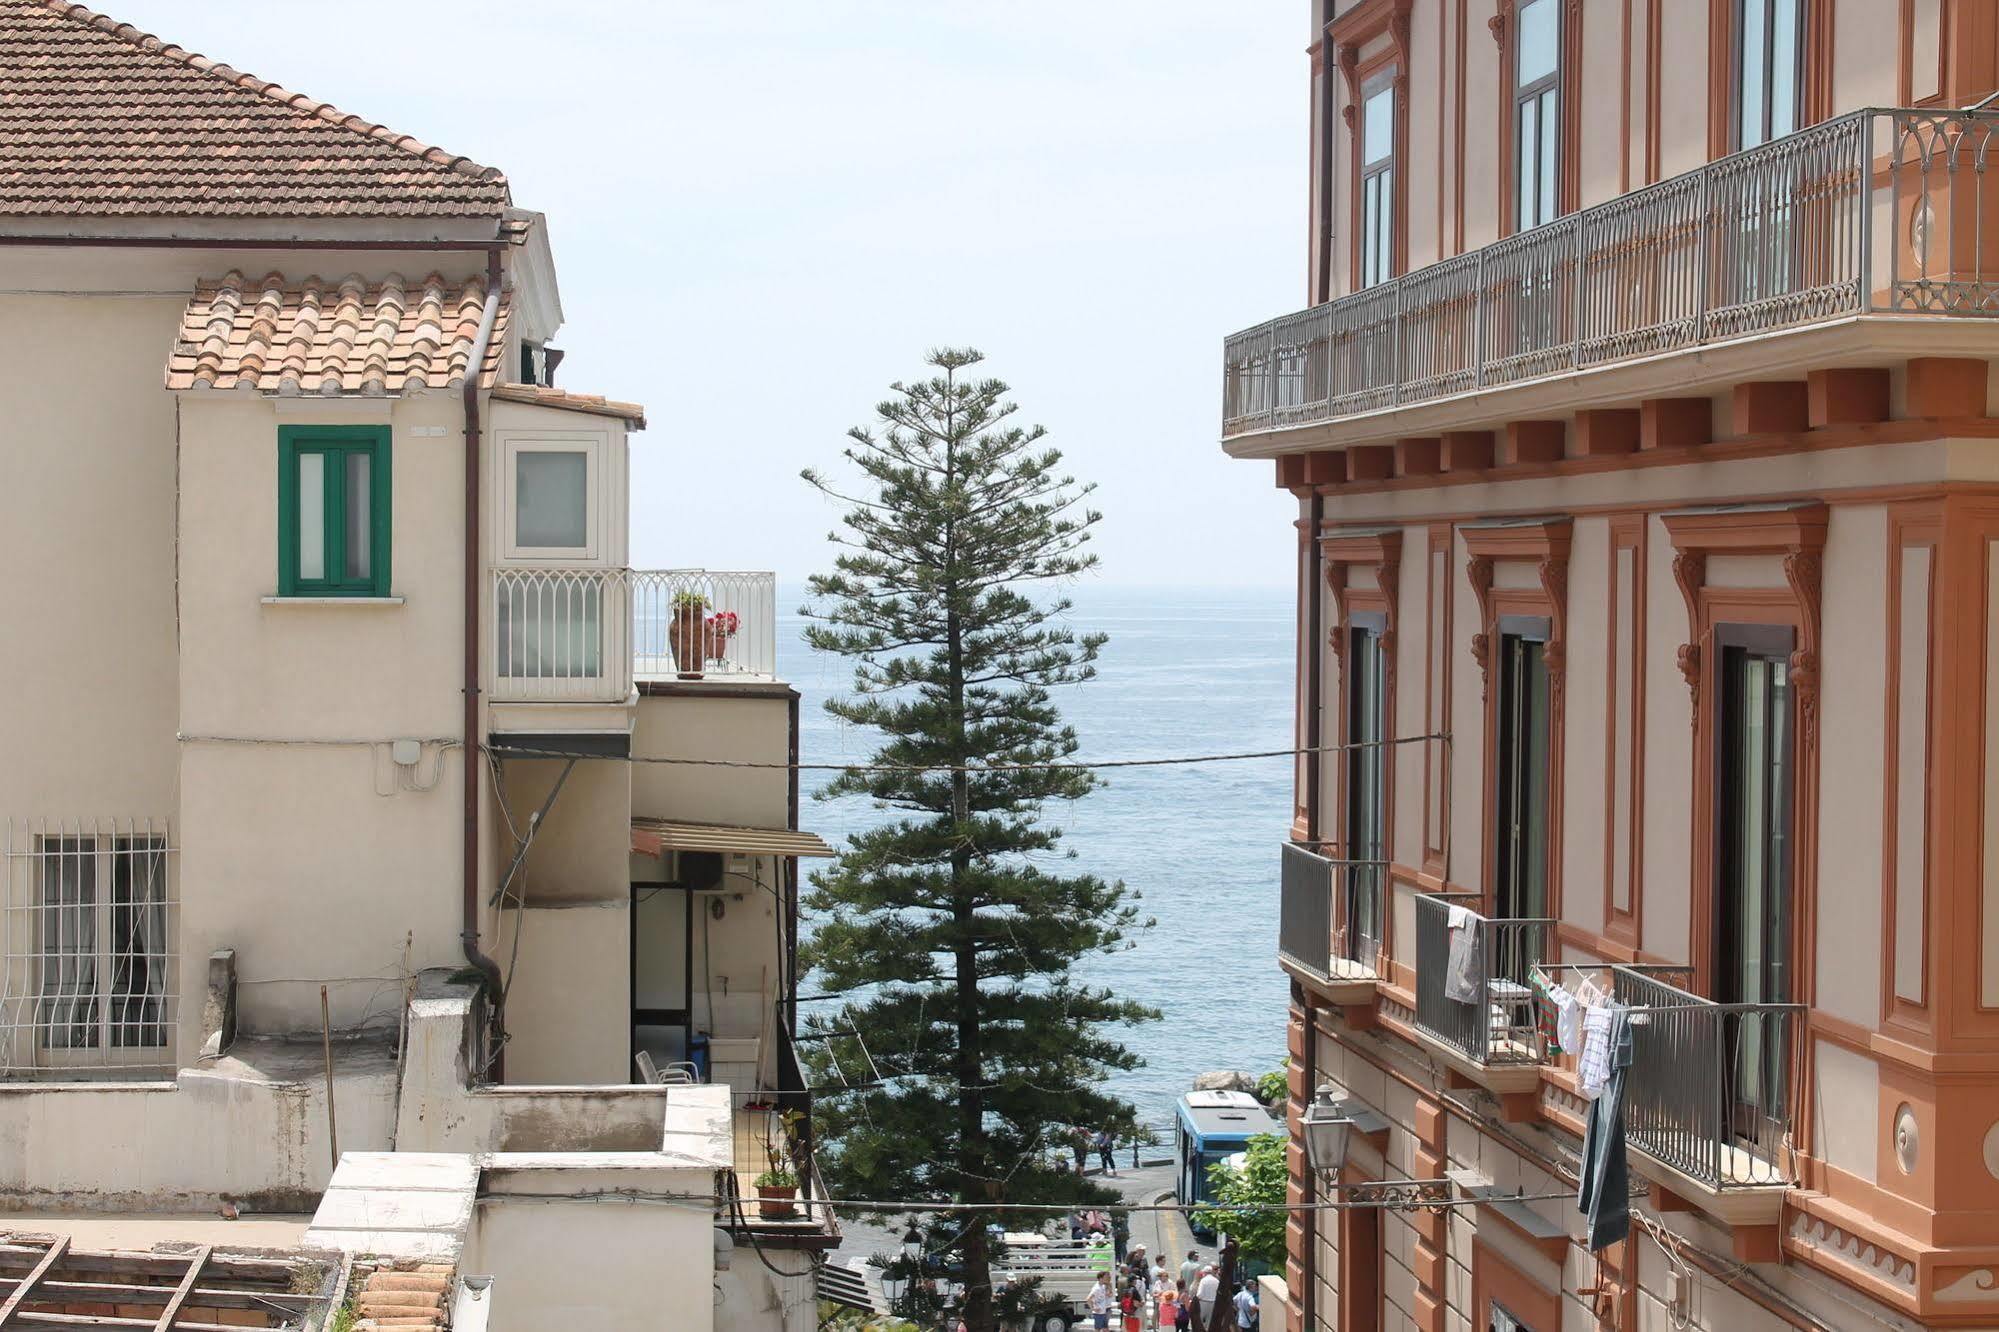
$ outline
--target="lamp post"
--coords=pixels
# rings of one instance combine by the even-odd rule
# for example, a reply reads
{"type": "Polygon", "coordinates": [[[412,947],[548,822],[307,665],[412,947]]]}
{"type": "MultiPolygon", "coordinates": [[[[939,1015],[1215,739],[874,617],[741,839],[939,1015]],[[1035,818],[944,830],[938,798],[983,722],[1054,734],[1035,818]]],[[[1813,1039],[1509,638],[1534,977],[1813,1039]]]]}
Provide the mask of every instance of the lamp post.
{"type": "Polygon", "coordinates": [[[1332,1083],[1321,1085],[1301,1121],[1301,1129],[1307,1161],[1314,1172],[1325,1177],[1336,1178],[1345,1165],[1348,1142],[1355,1121],[1342,1096],[1336,1095],[1337,1090],[1332,1083]]]}

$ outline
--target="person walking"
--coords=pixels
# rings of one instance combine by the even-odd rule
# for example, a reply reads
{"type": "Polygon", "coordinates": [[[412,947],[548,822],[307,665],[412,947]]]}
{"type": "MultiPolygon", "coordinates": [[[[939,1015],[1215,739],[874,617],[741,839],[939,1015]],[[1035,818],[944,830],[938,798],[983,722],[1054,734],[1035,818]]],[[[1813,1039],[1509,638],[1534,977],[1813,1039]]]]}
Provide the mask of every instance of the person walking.
{"type": "Polygon", "coordinates": [[[1244,1281],[1234,1297],[1235,1320],[1239,1332],[1256,1332],[1259,1318],[1259,1310],[1251,1282],[1244,1281]]]}
{"type": "Polygon", "coordinates": [[[1198,1252],[1194,1250],[1189,1250],[1184,1261],[1179,1265],[1178,1282],[1182,1293],[1190,1297],[1201,1266],[1198,1252]]]}
{"type": "Polygon", "coordinates": [[[1109,1271],[1101,1271],[1087,1298],[1087,1308],[1092,1318],[1092,1324],[1096,1332],[1108,1332],[1111,1313],[1116,1304],[1109,1271]]]}
{"type": "Polygon", "coordinates": [[[1161,1283],[1157,1302],[1156,1325],[1160,1332],[1174,1332],[1179,1327],[1181,1311],[1176,1283],[1170,1277],[1161,1283]]]}
{"type": "Polygon", "coordinates": [[[1070,1129],[1070,1143],[1074,1159],[1075,1171],[1076,1175],[1082,1175],[1086,1172],[1087,1158],[1091,1140],[1088,1131],[1079,1124],[1070,1129]]]}
{"type": "Polygon", "coordinates": [[[1108,1129],[1101,1129],[1096,1133],[1095,1144],[1099,1159],[1100,1174],[1114,1178],[1118,1176],[1114,1158],[1115,1139],[1108,1129]]]}
{"type": "Polygon", "coordinates": [[[1128,1284],[1120,1302],[1123,1318],[1123,1332],[1143,1332],[1143,1315],[1145,1304],[1140,1283],[1134,1280],[1128,1284]]]}
{"type": "Polygon", "coordinates": [[[1214,1318],[1219,1296],[1220,1282],[1214,1266],[1210,1265],[1203,1268],[1195,1289],[1195,1302],[1199,1312],[1197,1327],[1205,1332],[1215,1326],[1214,1318]]]}

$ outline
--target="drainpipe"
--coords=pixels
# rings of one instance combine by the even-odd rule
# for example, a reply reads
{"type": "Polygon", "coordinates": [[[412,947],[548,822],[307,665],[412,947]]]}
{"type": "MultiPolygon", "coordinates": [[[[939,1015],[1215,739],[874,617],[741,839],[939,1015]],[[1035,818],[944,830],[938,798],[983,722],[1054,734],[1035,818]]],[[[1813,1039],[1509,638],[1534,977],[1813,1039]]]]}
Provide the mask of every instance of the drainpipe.
{"type": "Polygon", "coordinates": [[[1324,642],[1322,579],[1324,575],[1320,530],[1323,514],[1323,500],[1315,486],[1304,508],[1307,547],[1302,562],[1301,575],[1305,580],[1302,632],[1304,641],[1303,660],[1305,695],[1300,704],[1304,708],[1303,745],[1307,748],[1304,793],[1306,835],[1314,852],[1322,854],[1321,835],[1322,736],[1323,732],[1322,705],[1324,642]]]}
{"type": "Polygon", "coordinates": [[[468,358],[463,382],[464,446],[463,766],[462,945],[466,961],[483,975],[493,1007],[491,1018],[494,1080],[503,1077],[504,1026],[503,983],[497,963],[479,948],[480,805],[482,790],[479,765],[481,753],[480,702],[480,632],[481,568],[480,547],[481,459],[480,382],[497,319],[502,279],[499,250],[487,251],[486,292],[481,318],[468,358]]]}

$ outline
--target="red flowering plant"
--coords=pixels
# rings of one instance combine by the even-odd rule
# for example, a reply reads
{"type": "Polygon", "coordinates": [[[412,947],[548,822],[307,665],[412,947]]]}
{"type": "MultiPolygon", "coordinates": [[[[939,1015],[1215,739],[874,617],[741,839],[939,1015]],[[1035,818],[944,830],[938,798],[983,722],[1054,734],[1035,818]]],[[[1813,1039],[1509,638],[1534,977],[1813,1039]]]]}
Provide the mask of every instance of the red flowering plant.
{"type": "Polygon", "coordinates": [[[725,639],[735,636],[739,629],[740,623],[738,613],[731,611],[721,611],[707,618],[706,627],[712,638],[725,639]]]}

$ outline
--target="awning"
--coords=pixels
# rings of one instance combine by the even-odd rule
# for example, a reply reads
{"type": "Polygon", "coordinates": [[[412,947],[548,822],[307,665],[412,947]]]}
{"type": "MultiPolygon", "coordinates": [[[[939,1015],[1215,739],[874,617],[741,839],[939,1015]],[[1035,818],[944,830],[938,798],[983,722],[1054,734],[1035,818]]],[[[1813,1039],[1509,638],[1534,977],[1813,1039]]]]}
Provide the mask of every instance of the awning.
{"type": "Polygon", "coordinates": [[[631,847],[632,853],[660,857],[667,851],[698,851],[757,855],[831,858],[837,854],[832,847],[815,833],[786,829],[772,829],[716,824],[681,823],[647,818],[632,819],[631,847]]]}

